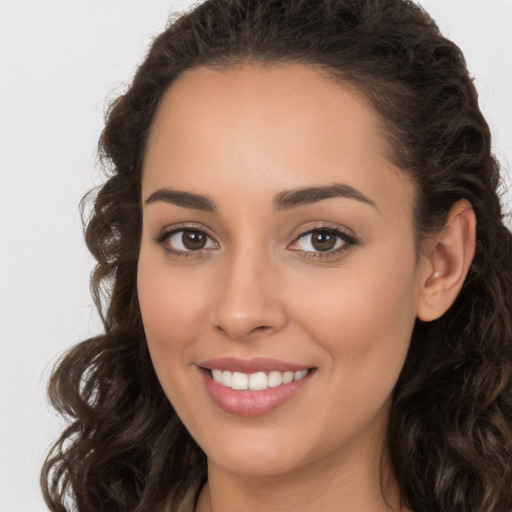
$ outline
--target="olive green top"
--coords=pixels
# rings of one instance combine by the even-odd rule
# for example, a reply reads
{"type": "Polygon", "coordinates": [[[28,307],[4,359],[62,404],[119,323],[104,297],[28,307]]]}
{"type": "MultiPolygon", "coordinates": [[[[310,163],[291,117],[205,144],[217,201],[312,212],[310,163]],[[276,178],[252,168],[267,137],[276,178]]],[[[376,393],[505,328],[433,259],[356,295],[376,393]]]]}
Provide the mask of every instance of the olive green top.
{"type": "Polygon", "coordinates": [[[189,492],[178,508],[176,512],[194,512],[196,495],[195,489],[192,490],[195,492],[189,492]]]}
{"type": "Polygon", "coordinates": [[[195,510],[196,503],[199,493],[201,486],[199,485],[194,485],[190,487],[190,488],[184,498],[179,505],[177,509],[173,509],[173,510],[169,512],[194,512],[195,510]]]}

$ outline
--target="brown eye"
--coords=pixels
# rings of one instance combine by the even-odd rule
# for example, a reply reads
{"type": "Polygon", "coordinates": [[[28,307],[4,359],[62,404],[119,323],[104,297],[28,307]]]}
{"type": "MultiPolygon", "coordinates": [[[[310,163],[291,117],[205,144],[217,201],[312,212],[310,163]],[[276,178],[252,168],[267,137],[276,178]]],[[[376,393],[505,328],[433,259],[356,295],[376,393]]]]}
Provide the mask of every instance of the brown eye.
{"type": "Polygon", "coordinates": [[[182,236],[182,242],[184,247],[189,250],[199,250],[204,248],[206,244],[207,240],[207,236],[205,233],[198,231],[192,231],[184,230],[182,236]]]}
{"type": "Polygon", "coordinates": [[[321,228],[313,229],[299,236],[288,248],[291,250],[304,253],[310,257],[330,256],[341,253],[343,250],[348,249],[357,243],[354,237],[339,229],[334,228],[321,228]]]}
{"type": "Polygon", "coordinates": [[[211,249],[219,247],[214,240],[203,231],[195,229],[181,229],[168,234],[164,233],[158,241],[165,246],[169,250],[177,253],[182,252],[187,252],[200,251],[204,249],[211,249]]]}
{"type": "Polygon", "coordinates": [[[339,237],[332,233],[325,231],[318,231],[311,233],[311,244],[315,250],[323,252],[331,250],[335,247],[339,237]]]}

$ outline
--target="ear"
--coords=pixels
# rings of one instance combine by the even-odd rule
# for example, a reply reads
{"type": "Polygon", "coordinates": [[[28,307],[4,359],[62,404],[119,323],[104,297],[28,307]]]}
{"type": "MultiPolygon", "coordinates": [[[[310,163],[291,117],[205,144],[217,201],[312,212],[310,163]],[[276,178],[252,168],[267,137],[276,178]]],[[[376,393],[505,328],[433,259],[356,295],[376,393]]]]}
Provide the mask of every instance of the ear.
{"type": "Polygon", "coordinates": [[[465,199],[459,201],[453,205],[449,213],[445,224],[441,232],[433,237],[428,237],[422,244],[422,253],[420,257],[419,290],[417,305],[417,315],[420,320],[427,322],[437,319],[445,313],[455,300],[463,284],[474,256],[475,249],[476,219],[474,211],[470,203],[465,199]]]}

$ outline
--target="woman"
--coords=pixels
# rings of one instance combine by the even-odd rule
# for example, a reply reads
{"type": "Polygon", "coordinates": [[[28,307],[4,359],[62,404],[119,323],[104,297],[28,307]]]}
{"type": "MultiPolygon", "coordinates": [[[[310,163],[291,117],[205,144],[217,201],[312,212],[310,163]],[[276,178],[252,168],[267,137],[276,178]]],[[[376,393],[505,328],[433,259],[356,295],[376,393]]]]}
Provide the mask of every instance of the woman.
{"type": "Polygon", "coordinates": [[[173,22],[155,42],[127,92],[112,105],[100,143],[101,154],[112,175],[97,194],[85,237],[98,263],[93,278],[93,289],[106,332],[71,349],[56,369],[49,387],[53,404],[72,421],[47,459],[41,479],[50,509],[62,511],[69,496],[79,511],[234,510],[501,511],[512,508],[512,440],[511,355],[512,236],[502,222],[497,188],[500,170],[490,151],[490,136],[460,49],[443,37],[426,13],[407,0],[209,0],[173,22]]]}

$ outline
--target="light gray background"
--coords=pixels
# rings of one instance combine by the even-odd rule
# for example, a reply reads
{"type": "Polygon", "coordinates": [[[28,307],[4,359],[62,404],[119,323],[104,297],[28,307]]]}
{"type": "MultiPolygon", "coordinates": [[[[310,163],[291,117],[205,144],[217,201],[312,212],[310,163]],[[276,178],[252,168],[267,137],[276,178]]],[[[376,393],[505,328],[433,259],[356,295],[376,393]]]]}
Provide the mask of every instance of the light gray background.
{"type": "MultiPolygon", "coordinates": [[[[38,473],[48,447],[62,429],[62,423],[48,407],[45,396],[45,385],[53,362],[66,348],[98,332],[101,328],[88,293],[88,276],[93,264],[82,240],[78,203],[83,193],[102,180],[96,165],[95,146],[102,127],[104,108],[108,100],[122,92],[144,54],[152,38],[164,28],[169,12],[191,5],[192,1],[136,0],[0,0],[0,512],[36,512],[45,510],[38,486],[38,473]]],[[[512,0],[422,0],[423,4],[438,22],[444,33],[460,45],[464,51],[480,93],[481,105],[493,130],[495,152],[505,168],[509,170],[512,157],[512,0]]],[[[509,191],[504,200],[511,201],[512,195],[509,191]]]]}

